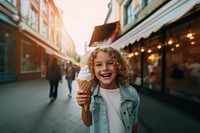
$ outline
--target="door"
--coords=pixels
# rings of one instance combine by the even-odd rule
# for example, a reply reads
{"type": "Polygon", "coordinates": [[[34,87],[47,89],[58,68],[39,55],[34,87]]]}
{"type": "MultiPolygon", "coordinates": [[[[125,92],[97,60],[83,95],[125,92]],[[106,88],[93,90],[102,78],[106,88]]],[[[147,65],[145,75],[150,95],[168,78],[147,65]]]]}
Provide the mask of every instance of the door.
{"type": "Polygon", "coordinates": [[[3,24],[5,23],[0,23],[0,56],[0,83],[6,82],[9,81],[14,81],[16,76],[15,68],[16,64],[15,54],[16,48],[15,50],[16,44],[15,45],[16,40],[15,39],[16,35],[15,30],[11,27],[7,25],[3,24]]]}

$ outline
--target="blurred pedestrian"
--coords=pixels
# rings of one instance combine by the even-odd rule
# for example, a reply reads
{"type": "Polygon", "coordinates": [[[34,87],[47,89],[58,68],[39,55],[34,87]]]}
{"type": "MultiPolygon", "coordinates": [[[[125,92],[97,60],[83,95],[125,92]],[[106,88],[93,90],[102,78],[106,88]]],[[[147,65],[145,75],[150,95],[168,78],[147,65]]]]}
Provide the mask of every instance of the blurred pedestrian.
{"type": "Polygon", "coordinates": [[[62,82],[62,76],[60,67],[57,63],[57,59],[55,58],[54,58],[51,63],[47,70],[46,78],[49,82],[50,84],[50,88],[49,97],[51,102],[52,102],[57,98],[57,94],[59,81],[62,82]]]}
{"type": "Polygon", "coordinates": [[[93,93],[91,95],[87,94],[84,90],[79,89],[77,95],[77,100],[78,104],[82,107],[82,119],[85,125],[89,127],[90,126],[91,133],[103,133],[107,132],[112,133],[137,133],[138,117],[138,110],[140,99],[136,89],[129,85],[128,79],[129,75],[128,64],[126,61],[118,51],[110,47],[106,48],[98,48],[92,52],[88,62],[88,65],[91,73],[94,77],[92,81],[94,82],[94,87],[91,88],[93,93]],[[89,105],[89,110],[85,110],[83,107],[85,103],[89,105]]]}
{"type": "Polygon", "coordinates": [[[72,88],[72,83],[75,78],[75,73],[76,71],[74,67],[73,68],[73,64],[70,60],[68,63],[65,72],[66,70],[66,78],[68,85],[69,92],[68,97],[71,98],[72,88]]]}
{"type": "Polygon", "coordinates": [[[172,67],[171,78],[178,80],[179,79],[184,79],[184,73],[175,62],[174,64],[173,62],[172,67]]]}

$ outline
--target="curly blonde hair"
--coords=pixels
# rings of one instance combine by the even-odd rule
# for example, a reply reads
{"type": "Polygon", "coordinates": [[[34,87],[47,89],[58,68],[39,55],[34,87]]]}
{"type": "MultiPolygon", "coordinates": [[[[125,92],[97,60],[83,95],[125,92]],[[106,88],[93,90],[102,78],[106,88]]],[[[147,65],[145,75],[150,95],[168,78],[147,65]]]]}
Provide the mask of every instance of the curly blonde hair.
{"type": "Polygon", "coordinates": [[[125,86],[128,86],[129,84],[129,70],[128,66],[129,66],[128,62],[120,53],[120,52],[115,49],[111,47],[105,47],[103,48],[97,48],[92,52],[90,54],[88,61],[88,63],[87,63],[89,67],[91,74],[92,72],[93,77],[92,81],[94,85],[95,85],[99,84],[99,80],[96,77],[94,73],[94,60],[97,56],[98,52],[101,52],[99,51],[109,54],[113,59],[114,63],[117,70],[117,73],[116,82],[121,84],[125,86]]]}

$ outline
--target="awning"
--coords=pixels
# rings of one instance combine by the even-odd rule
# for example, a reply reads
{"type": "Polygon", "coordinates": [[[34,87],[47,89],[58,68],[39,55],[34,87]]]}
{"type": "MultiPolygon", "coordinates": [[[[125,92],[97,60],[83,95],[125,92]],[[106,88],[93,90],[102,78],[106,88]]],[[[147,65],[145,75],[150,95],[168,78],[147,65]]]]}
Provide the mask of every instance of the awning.
{"type": "Polygon", "coordinates": [[[37,44],[44,48],[46,50],[46,54],[47,53],[56,57],[66,60],[68,60],[68,58],[62,55],[55,50],[46,45],[35,38],[30,35],[26,33],[23,33],[23,35],[24,35],[28,38],[35,42],[37,44]]]}
{"type": "Polygon", "coordinates": [[[56,57],[66,60],[68,60],[68,58],[60,54],[55,50],[46,45],[33,37],[30,35],[26,33],[23,33],[23,35],[24,35],[36,43],[42,47],[46,50],[46,53],[50,54],[56,57]]]}
{"type": "Polygon", "coordinates": [[[45,49],[47,53],[52,54],[54,53],[52,52],[57,52],[55,50],[46,45],[35,38],[30,35],[26,33],[23,33],[23,35],[24,35],[28,38],[33,41],[37,44],[44,48],[45,49]]]}
{"type": "Polygon", "coordinates": [[[109,46],[111,46],[117,49],[123,48],[131,43],[135,43],[133,42],[138,41],[142,38],[146,38],[150,36],[153,33],[157,31],[163,26],[166,24],[169,24],[179,19],[180,18],[193,8],[196,4],[200,3],[200,0],[172,0],[169,2],[164,6],[156,12],[151,16],[145,20],[137,26],[131,30],[123,36],[114,42],[109,46]]]}
{"type": "Polygon", "coordinates": [[[54,56],[62,59],[68,61],[66,60],[70,60],[68,58],[62,55],[57,52],[54,52],[53,54],[54,56]]]}
{"type": "Polygon", "coordinates": [[[13,22],[14,21],[8,20],[10,19],[6,17],[1,14],[0,15],[0,20],[2,20],[7,23],[15,27],[18,27],[18,25],[13,22]]]}
{"type": "Polygon", "coordinates": [[[113,43],[111,42],[115,41],[116,38],[119,30],[119,23],[118,21],[116,22],[110,23],[102,25],[96,26],[95,27],[90,41],[89,46],[93,46],[96,44],[94,43],[102,42],[113,43]]]}

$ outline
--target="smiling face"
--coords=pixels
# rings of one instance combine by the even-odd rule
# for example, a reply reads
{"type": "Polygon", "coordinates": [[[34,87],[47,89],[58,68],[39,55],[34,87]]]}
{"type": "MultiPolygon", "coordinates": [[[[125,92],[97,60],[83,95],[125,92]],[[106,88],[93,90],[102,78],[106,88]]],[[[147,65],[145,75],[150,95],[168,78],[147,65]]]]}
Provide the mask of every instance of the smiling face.
{"type": "Polygon", "coordinates": [[[113,59],[110,54],[100,51],[97,54],[96,58],[94,60],[94,72],[97,79],[99,80],[100,86],[101,87],[105,89],[114,89],[118,88],[118,86],[116,82],[117,70],[115,63],[113,59]]]}

